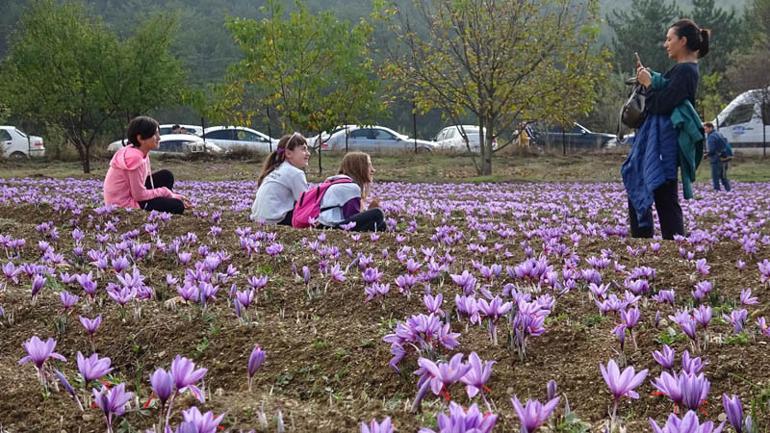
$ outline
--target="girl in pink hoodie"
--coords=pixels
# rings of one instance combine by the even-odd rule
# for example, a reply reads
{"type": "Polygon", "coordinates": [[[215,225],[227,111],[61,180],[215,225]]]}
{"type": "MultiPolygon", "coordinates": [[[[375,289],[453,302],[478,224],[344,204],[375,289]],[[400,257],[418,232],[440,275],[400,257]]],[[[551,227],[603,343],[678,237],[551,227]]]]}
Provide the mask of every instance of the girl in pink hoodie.
{"type": "Polygon", "coordinates": [[[127,135],[130,145],[122,148],[116,152],[111,161],[104,183],[104,197],[105,203],[125,208],[141,208],[149,211],[153,210],[178,214],[182,214],[185,208],[191,207],[189,201],[183,196],[173,192],[173,174],[167,170],[160,170],[152,175],[150,161],[148,155],[149,151],[158,147],[160,138],[158,122],[150,117],[141,116],[133,119],[129,124],[127,130],[127,135]]]}

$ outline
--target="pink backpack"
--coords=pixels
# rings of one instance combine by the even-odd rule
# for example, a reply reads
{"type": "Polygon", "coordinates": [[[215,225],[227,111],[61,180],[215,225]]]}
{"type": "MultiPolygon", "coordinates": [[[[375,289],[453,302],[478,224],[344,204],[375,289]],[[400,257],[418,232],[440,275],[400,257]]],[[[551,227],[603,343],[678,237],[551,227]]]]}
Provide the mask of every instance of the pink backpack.
{"type": "Polygon", "coordinates": [[[316,186],[309,189],[301,194],[299,199],[295,204],[292,217],[292,227],[297,228],[306,228],[310,227],[310,220],[318,218],[321,212],[337,206],[321,209],[320,205],[325,194],[329,187],[333,185],[351,183],[353,182],[348,178],[341,178],[330,181],[326,181],[316,186]]]}

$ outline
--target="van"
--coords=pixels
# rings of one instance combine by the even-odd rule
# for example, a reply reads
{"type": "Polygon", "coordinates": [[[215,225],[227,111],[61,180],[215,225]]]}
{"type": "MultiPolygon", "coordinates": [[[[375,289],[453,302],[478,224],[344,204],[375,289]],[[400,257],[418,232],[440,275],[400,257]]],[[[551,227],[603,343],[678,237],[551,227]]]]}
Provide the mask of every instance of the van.
{"type": "Polygon", "coordinates": [[[765,140],[770,143],[770,87],[765,91],[758,89],[750,90],[739,95],[721,112],[713,122],[721,134],[736,148],[763,148],[763,131],[765,140]],[[762,98],[766,98],[764,104],[762,98]],[[764,117],[762,114],[764,105],[764,117]],[[765,121],[763,125],[763,116],[765,121]]]}

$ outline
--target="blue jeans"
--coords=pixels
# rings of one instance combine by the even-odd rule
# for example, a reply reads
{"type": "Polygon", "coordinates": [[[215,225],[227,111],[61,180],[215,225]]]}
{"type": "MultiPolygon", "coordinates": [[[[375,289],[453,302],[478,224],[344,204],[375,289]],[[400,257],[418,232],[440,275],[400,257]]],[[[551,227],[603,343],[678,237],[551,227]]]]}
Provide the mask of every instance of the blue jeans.
{"type": "Polygon", "coordinates": [[[720,191],[720,182],[724,187],[725,191],[730,191],[731,187],[728,179],[727,174],[729,163],[728,161],[721,161],[717,159],[716,161],[712,160],[711,163],[711,168],[712,180],[713,186],[716,191],[720,191]]]}

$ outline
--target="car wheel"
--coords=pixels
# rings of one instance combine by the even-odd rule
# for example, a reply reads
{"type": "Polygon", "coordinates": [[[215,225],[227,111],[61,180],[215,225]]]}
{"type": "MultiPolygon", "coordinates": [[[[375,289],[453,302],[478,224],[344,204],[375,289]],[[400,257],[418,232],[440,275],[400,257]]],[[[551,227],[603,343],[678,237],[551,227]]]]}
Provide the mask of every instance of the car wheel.
{"type": "Polygon", "coordinates": [[[25,153],[18,151],[17,151],[10,154],[9,159],[16,161],[22,161],[28,159],[28,157],[25,153]]]}
{"type": "Polygon", "coordinates": [[[429,148],[425,147],[418,147],[417,149],[417,153],[424,154],[428,154],[432,152],[433,151],[429,148]]]}

